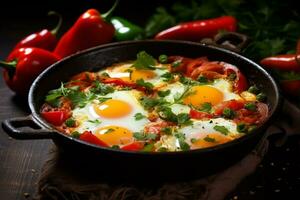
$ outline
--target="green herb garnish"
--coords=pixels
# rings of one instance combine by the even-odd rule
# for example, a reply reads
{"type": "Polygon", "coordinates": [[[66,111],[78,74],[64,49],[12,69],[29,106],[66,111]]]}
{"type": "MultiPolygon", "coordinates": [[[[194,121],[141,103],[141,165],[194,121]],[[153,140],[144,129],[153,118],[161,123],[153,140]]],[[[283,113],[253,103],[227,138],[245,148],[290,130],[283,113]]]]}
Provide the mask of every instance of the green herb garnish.
{"type": "Polygon", "coordinates": [[[247,132],[247,128],[246,124],[242,123],[239,123],[237,126],[237,131],[240,133],[246,133],[247,132]]]}
{"type": "Polygon", "coordinates": [[[225,135],[226,135],[230,132],[229,131],[225,126],[221,126],[218,125],[214,126],[214,130],[215,130],[225,135]]]}
{"type": "Polygon", "coordinates": [[[161,129],[161,132],[167,135],[171,135],[172,133],[172,129],[169,127],[165,127],[161,129]]]}
{"type": "Polygon", "coordinates": [[[155,59],[150,55],[144,51],[142,51],[137,54],[137,58],[133,64],[132,66],[136,68],[137,69],[148,69],[152,70],[156,69],[155,65],[156,63],[155,59]]]}
{"type": "Polygon", "coordinates": [[[133,116],[135,117],[135,121],[136,119],[137,121],[142,119],[147,117],[141,113],[137,113],[133,116]]]}
{"type": "Polygon", "coordinates": [[[66,120],[65,123],[67,127],[74,127],[76,125],[76,121],[72,118],[70,118],[66,120]]]}
{"type": "Polygon", "coordinates": [[[200,75],[197,79],[198,82],[203,83],[208,83],[208,79],[204,76],[200,75]]]}
{"type": "Polygon", "coordinates": [[[165,73],[162,75],[161,76],[163,79],[164,77],[163,81],[168,82],[172,81],[173,79],[174,81],[174,75],[172,73],[166,72],[168,73],[165,73]]]}
{"type": "Polygon", "coordinates": [[[167,90],[163,91],[158,91],[157,93],[159,97],[164,97],[169,95],[171,91],[170,90],[167,90]]]}
{"type": "Polygon", "coordinates": [[[174,68],[176,68],[180,66],[182,62],[181,60],[177,60],[175,61],[170,65],[174,68]]]}
{"type": "Polygon", "coordinates": [[[229,108],[224,108],[222,115],[226,118],[230,119],[234,118],[235,114],[234,110],[233,110],[229,108]]]}
{"type": "Polygon", "coordinates": [[[248,92],[255,94],[258,94],[260,90],[259,89],[256,85],[252,85],[254,86],[250,86],[248,90],[248,92]]]}
{"type": "Polygon", "coordinates": [[[212,143],[216,142],[215,138],[210,137],[208,134],[205,138],[203,138],[204,141],[212,143]]]}
{"type": "Polygon", "coordinates": [[[103,123],[98,119],[94,119],[96,120],[88,120],[89,123],[92,123],[97,125],[103,123]]]}
{"type": "Polygon", "coordinates": [[[77,131],[75,131],[71,133],[71,136],[74,138],[79,138],[81,134],[77,131]]]}
{"type": "Polygon", "coordinates": [[[210,112],[212,108],[212,104],[208,102],[204,102],[206,103],[203,103],[199,109],[201,111],[209,113],[210,112]]]}
{"type": "Polygon", "coordinates": [[[160,63],[164,64],[168,63],[168,56],[164,54],[163,54],[161,55],[160,55],[158,60],[159,60],[160,63]]]}
{"type": "Polygon", "coordinates": [[[115,129],[111,128],[107,129],[103,134],[106,134],[111,133],[115,131],[115,129]]]}
{"type": "Polygon", "coordinates": [[[146,144],[142,150],[142,151],[146,152],[150,152],[153,151],[154,145],[153,143],[149,143],[151,144],[146,144]]]}
{"type": "Polygon", "coordinates": [[[153,84],[149,82],[146,82],[142,79],[140,79],[136,81],[136,84],[139,86],[143,87],[149,92],[151,92],[152,91],[154,86],[153,85],[153,84]]]}
{"type": "Polygon", "coordinates": [[[152,133],[136,132],[134,132],[133,135],[134,138],[139,141],[142,140],[155,140],[157,137],[157,135],[152,133]]]}
{"type": "Polygon", "coordinates": [[[261,92],[262,93],[257,94],[256,99],[261,102],[264,102],[265,101],[267,97],[265,93],[261,92]]]}
{"type": "Polygon", "coordinates": [[[256,111],[256,107],[255,103],[247,103],[243,106],[248,110],[253,111],[256,111]]]}

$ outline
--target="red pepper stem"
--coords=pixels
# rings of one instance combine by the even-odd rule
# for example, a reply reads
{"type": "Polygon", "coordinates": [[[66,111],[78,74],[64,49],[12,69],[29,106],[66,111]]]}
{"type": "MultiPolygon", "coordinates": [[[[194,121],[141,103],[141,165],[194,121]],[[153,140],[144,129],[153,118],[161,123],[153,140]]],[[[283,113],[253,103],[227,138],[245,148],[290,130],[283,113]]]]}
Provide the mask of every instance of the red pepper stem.
{"type": "Polygon", "coordinates": [[[16,60],[10,62],[0,61],[0,67],[5,69],[8,70],[15,70],[17,62],[16,60]]]}
{"type": "Polygon", "coordinates": [[[58,22],[55,28],[50,31],[52,33],[50,34],[56,35],[61,26],[63,19],[62,21],[62,16],[58,13],[54,11],[49,11],[48,14],[48,16],[57,16],[58,18],[58,22]]]}
{"type": "Polygon", "coordinates": [[[108,20],[111,16],[112,12],[114,11],[117,6],[119,2],[119,0],[116,0],[112,7],[109,9],[111,10],[109,10],[105,13],[101,15],[102,18],[106,20],[108,20]]]}

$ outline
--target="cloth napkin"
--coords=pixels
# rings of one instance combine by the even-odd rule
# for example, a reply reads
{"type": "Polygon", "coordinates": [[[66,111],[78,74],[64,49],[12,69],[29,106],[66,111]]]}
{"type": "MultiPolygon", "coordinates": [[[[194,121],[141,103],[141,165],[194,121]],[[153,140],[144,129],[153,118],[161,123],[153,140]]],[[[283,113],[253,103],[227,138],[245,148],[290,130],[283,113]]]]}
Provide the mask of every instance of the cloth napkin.
{"type": "Polygon", "coordinates": [[[137,184],[119,183],[108,183],[102,180],[101,177],[91,180],[85,176],[86,172],[83,166],[82,170],[72,171],[72,163],[68,162],[55,146],[49,154],[49,158],[44,164],[38,184],[38,191],[35,199],[50,199],[77,200],[81,199],[92,200],[158,200],[162,199],[171,200],[191,200],[195,199],[204,200],[223,200],[244,178],[253,173],[261,162],[268,149],[268,137],[276,136],[276,145],[283,145],[287,138],[291,135],[300,133],[300,110],[286,99],[279,117],[266,132],[265,136],[253,151],[238,162],[226,169],[213,175],[196,180],[181,182],[165,182],[154,185],[142,186],[137,184]]]}

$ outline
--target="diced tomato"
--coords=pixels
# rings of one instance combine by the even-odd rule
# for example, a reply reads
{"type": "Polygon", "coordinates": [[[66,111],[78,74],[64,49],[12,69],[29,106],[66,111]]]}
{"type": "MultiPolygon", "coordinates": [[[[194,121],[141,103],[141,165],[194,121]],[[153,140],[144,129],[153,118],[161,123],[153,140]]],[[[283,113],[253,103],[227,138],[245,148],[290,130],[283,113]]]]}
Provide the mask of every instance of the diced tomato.
{"type": "Polygon", "coordinates": [[[213,115],[209,113],[198,111],[191,109],[189,113],[190,117],[191,118],[196,119],[213,118],[213,115]]]}
{"type": "Polygon", "coordinates": [[[234,73],[236,74],[236,76],[233,87],[234,87],[234,91],[238,92],[239,93],[246,90],[248,87],[248,83],[246,78],[238,68],[232,65],[228,64],[224,64],[225,70],[225,74],[228,75],[234,73]]]}
{"type": "Polygon", "coordinates": [[[171,72],[177,72],[186,73],[187,67],[188,64],[192,61],[194,60],[192,59],[180,56],[169,56],[168,58],[168,62],[171,63],[176,62],[174,61],[178,61],[180,62],[179,66],[173,67],[175,66],[171,66],[171,72]]]}
{"type": "Polygon", "coordinates": [[[236,100],[232,99],[234,100],[225,101],[218,105],[213,109],[215,109],[215,113],[216,115],[220,115],[222,114],[224,109],[227,108],[229,108],[235,111],[236,111],[244,107],[244,102],[243,102],[236,100]]]}
{"type": "Polygon", "coordinates": [[[161,129],[167,127],[171,125],[171,123],[169,122],[164,121],[161,121],[157,122],[152,122],[146,125],[144,129],[145,132],[148,133],[159,134],[161,131],[161,129]]]}
{"type": "Polygon", "coordinates": [[[56,126],[59,126],[63,124],[70,116],[70,112],[58,110],[53,110],[55,111],[41,112],[42,117],[48,122],[56,126]]]}
{"type": "Polygon", "coordinates": [[[207,58],[205,57],[201,57],[199,58],[198,58],[194,60],[187,64],[186,75],[190,77],[192,73],[195,69],[199,67],[206,61],[207,61],[207,58]]]}
{"type": "Polygon", "coordinates": [[[224,72],[224,67],[218,63],[216,62],[203,62],[203,64],[194,70],[192,72],[190,76],[191,78],[196,79],[200,76],[199,75],[207,72],[211,72],[209,73],[206,74],[211,76],[208,77],[204,75],[206,77],[210,79],[217,78],[219,78],[224,72]]]}
{"type": "Polygon", "coordinates": [[[144,147],[144,143],[140,142],[133,142],[133,143],[126,145],[121,148],[122,150],[133,151],[139,151],[143,149],[144,147]]]}
{"type": "Polygon", "coordinates": [[[110,146],[108,145],[93,134],[91,133],[93,132],[87,131],[86,131],[80,135],[79,139],[90,143],[95,144],[99,146],[106,147],[110,146]]]}

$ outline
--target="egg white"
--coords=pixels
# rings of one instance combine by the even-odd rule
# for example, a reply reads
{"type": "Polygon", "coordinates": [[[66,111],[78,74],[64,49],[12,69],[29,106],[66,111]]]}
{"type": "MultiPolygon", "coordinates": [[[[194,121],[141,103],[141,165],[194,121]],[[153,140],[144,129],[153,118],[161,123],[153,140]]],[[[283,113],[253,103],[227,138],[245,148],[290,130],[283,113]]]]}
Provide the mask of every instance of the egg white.
{"type": "Polygon", "coordinates": [[[135,114],[140,113],[147,116],[147,112],[142,107],[137,99],[140,94],[138,91],[131,90],[133,91],[116,91],[105,96],[106,97],[110,97],[113,99],[121,100],[128,103],[132,108],[131,112],[127,115],[122,117],[114,118],[106,118],[98,115],[93,108],[93,104],[98,103],[94,101],[88,104],[82,108],[77,108],[73,110],[73,117],[79,122],[79,126],[77,127],[75,131],[82,132],[86,130],[95,131],[101,127],[108,126],[118,126],[126,128],[131,131],[134,132],[142,131],[144,127],[150,121],[146,118],[144,118],[139,120],[135,120],[135,114]],[[91,123],[95,120],[99,120],[101,123],[91,123]]]}

